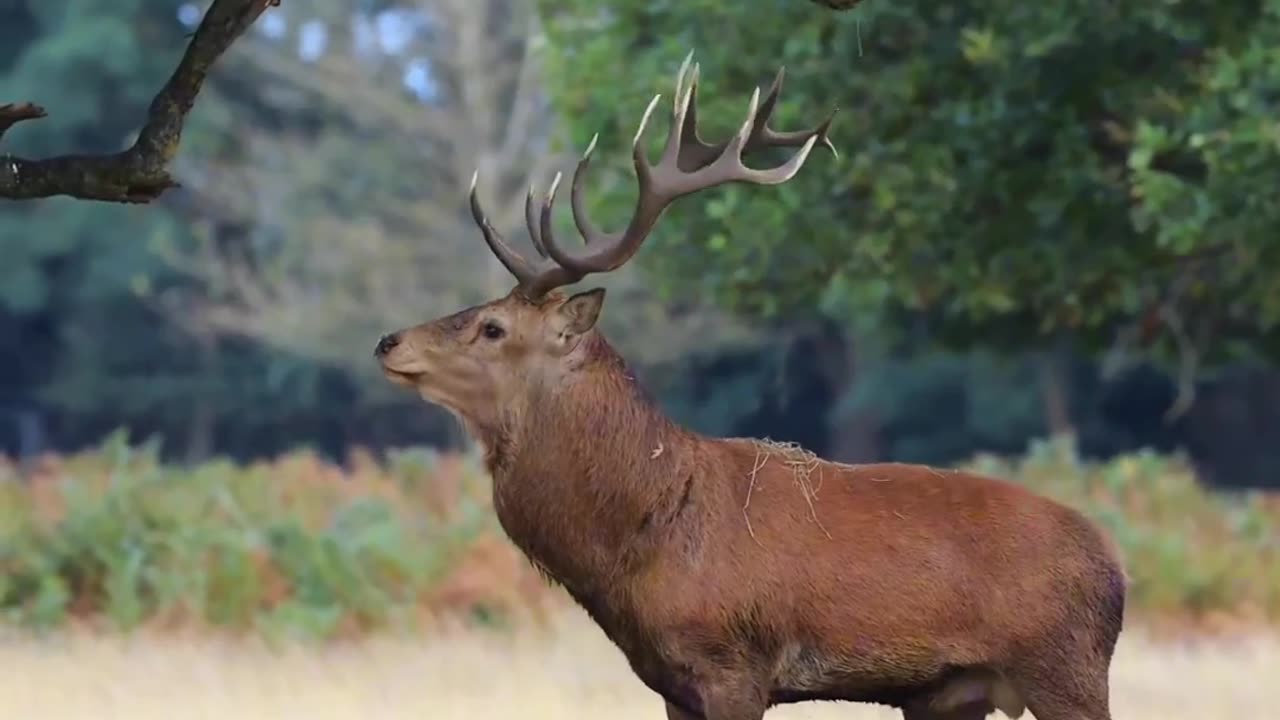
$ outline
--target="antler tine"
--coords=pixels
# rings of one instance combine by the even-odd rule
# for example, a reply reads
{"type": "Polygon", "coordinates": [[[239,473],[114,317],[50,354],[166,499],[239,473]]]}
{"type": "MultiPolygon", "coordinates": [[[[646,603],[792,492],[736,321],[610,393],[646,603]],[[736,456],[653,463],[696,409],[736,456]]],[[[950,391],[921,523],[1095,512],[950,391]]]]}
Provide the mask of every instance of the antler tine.
{"type": "Polygon", "coordinates": [[[551,224],[555,198],[562,178],[562,174],[558,172],[552,182],[549,188],[541,208],[540,221],[540,229],[543,236],[548,238],[552,237],[552,231],[551,224]]]}
{"type": "Polygon", "coordinates": [[[534,271],[522,262],[507,262],[515,254],[486,230],[490,246],[520,280],[520,288],[527,296],[537,298],[553,288],[577,282],[589,274],[614,270],[633,257],[669,204],[682,196],[733,181],[772,186],[791,179],[804,164],[817,142],[835,150],[826,136],[835,113],[813,131],[777,132],[768,127],[768,120],[776,106],[784,74],[780,71],[762,102],[759,87],[754,90],[744,122],[729,140],[712,147],[697,136],[696,99],[699,70],[691,52],[684,60],[677,75],[671,120],[661,159],[656,165],[649,163],[642,143],[647,125],[661,96],[655,96],[644,111],[633,140],[632,153],[639,191],[632,216],[622,231],[602,232],[592,224],[584,208],[584,179],[599,137],[594,137],[579,161],[572,180],[571,203],[575,223],[586,244],[598,249],[578,258],[566,253],[555,239],[551,222],[555,201],[562,175],[558,173],[543,201],[535,222],[532,190],[526,202],[526,220],[535,245],[546,261],[534,271]],[[747,168],[742,155],[759,147],[799,146],[799,150],[783,164],[769,169],[747,168]]]}
{"type": "MultiPolygon", "coordinates": [[[[678,113],[680,108],[681,100],[684,95],[686,73],[688,72],[694,54],[694,50],[690,50],[685,57],[677,73],[676,87],[673,99],[673,111],[678,113]]],[[[695,67],[695,77],[696,75],[696,64],[695,67]]]]}
{"type": "Polygon", "coordinates": [[[730,140],[726,149],[717,160],[721,162],[723,158],[730,157],[740,159],[746,144],[753,138],[761,108],[760,103],[760,89],[756,86],[749,101],[747,115],[739,130],[730,140]]]}
{"type": "Polygon", "coordinates": [[[653,172],[645,157],[642,141],[648,122],[662,96],[655,95],[645,110],[633,139],[633,162],[640,188],[632,218],[624,231],[609,233],[599,231],[589,220],[582,203],[582,180],[594,149],[594,141],[582,158],[575,172],[571,202],[577,227],[587,245],[601,245],[600,250],[585,257],[576,258],[564,252],[550,232],[549,215],[555,194],[550,194],[543,208],[543,240],[550,257],[558,264],[581,275],[616,269],[634,254],[665,207],[673,198],[662,198],[660,188],[655,187],[653,172]]]}
{"type": "Polygon", "coordinates": [[[696,66],[694,71],[695,77],[690,79],[686,87],[686,77],[693,54],[692,50],[686,57],[677,75],[676,90],[667,138],[659,165],[668,166],[678,165],[678,157],[684,148],[683,136],[687,127],[696,133],[696,128],[686,122],[692,104],[693,92],[696,85],[696,66]]]}
{"type": "Polygon", "coordinates": [[[838,157],[838,152],[828,136],[828,131],[839,108],[834,108],[828,118],[811,130],[793,131],[778,131],[768,127],[768,122],[777,104],[785,76],[785,67],[780,67],[772,84],[760,111],[758,121],[754,130],[753,141],[759,142],[762,146],[779,147],[803,145],[811,136],[815,136],[834,156],[838,157]]]}
{"type": "Polygon", "coordinates": [[[703,140],[698,133],[697,122],[697,89],[700,72],[699,66],[695,63],[688,85],[688,98],[682,131],[683,141],[677,163],[680,169],[689,172],[695,171],[709,164],[719,156],[724,148],[724,143],[712,145],[703,140]]]}
{"type": "Polygon", "coordinates": [[[481,206],[477,193],[478,171],[476,169],[471,180],[469,192],[470,209],[474,220],[481,230],[486,243],[495,256],[520,283],[526,283],[533,279],[535,272],[525,259],[509,246],[488,219],[481,206]]]}
{"type": "Polygon", "coordinates": [[[571,207],[575,223],[579,230],[585,245],[591,245],[595,240],[603,238],[606,234],[596,228],[587,215],[584,208],[584,185],[583,180],[599,138],[598,132],[593,137],[590,143],[580,159],[574,173],[571,186],[571,207]]]}
{"type": "MultiPolygon", "coordinates": [[[[767,147],[802,147],[810,137],[814,137],[835,156],[840,155],[829,137],[829,130],[839,109],[833,109],[830,115],[814,129],[795,131],[777,131],[768,125],[779,99],[785,76],[785,67],[780,67],[760,107],[743,150],[742,155],[767,147]]],[[[693,172],[707,166],[722,156],[731,140],[724,141],[713,145],[698,138],[696,126],[696,89],[698,69],[695,65],[691,82],[691,97],[690,108],[685,118],[684,142],[681,148],[679,165],[682,170],[693,172]]]]}
{"type": "Polygon", "coordinates": [[[718,158],[705,168],[686,176],[688,182],[695,186],[712,186],[735,180],[763,185],[775,185],[790,179],[804,163],[817,139],[817,135],[810,135],[798,151],[784,164],[768,170],[760,170],[747,167],[742,163],[742,155],[755,137],[755,129],[760,126],[759,117],[765,109],[759,102],[759,87],[753,91],[746,117],[738,132],[729,140],[725,149],[718,158]]]}
{"type": "Polygon", "coordinates": [[[527,230],[529,232],[531,241],[539,255],[545,260],[548,256],[541,235],[538,222],[538,218],[534,203],[535,187],[531,184],[529,187],[525,203],[525,215],[527,230]]]}
{"type": "Polygon", "coordinates": [[[538,232],[543,241],[543,247],[548,250],[551,256],[551,261],[544,265],[535,277],[528,282],[521,284],[527,296],[534,298],[540,297],[554,288],[572,284],[582,279],[587,273],[556,262],[556,257],[562,254],[555,242],[551,224],[555,198],[562,178],[562,173],[557,173],[550,186],[542,203],[538,221],[538,232]]]}

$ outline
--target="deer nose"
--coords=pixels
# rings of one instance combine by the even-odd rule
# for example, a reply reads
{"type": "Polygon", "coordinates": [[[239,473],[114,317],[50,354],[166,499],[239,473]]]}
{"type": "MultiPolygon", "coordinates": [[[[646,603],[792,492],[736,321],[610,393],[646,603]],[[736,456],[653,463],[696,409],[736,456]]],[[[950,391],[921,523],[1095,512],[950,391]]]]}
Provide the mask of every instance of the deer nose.
{"type": "Polygon", "coordinates": [[[398,333],[391,333],[380,338],[375,348],[374,355],[380,357],[384,355],[400,344],[400,337],[398,333]]]}

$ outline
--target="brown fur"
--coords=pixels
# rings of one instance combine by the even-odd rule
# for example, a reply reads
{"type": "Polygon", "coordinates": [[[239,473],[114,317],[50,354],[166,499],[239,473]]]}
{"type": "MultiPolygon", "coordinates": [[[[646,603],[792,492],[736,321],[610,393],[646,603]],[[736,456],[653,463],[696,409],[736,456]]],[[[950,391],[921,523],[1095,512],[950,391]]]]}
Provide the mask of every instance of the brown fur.
{"type": "Polygon", "coordinates": [[[901,707],[907,720],[973,720],[998,709],[1015,718],[1027,707],[1041,720],[1108,720],[1108,667],[1122,623],[1126,582],[1115,548],[1099,529],[1076,511],[998,479],[907,464],[838,465],[793,448],[762,441],[705,437],[674,424],[649,401],[620,357],[594,328],[604,295],[599,290],[567,297],[555,291],[535,302],[518,293],[393,335],[377,351],[387,376],[455,412],[485,449],[498,517],[508,535],[536,566],[566,589],[622,651],[641,680],[666,700],[669,719],[758,720],[770,705],[818,699],[876,702],[901,707]],[[500,339],[485,336],[486,322],[503,329],[500,339]]]}

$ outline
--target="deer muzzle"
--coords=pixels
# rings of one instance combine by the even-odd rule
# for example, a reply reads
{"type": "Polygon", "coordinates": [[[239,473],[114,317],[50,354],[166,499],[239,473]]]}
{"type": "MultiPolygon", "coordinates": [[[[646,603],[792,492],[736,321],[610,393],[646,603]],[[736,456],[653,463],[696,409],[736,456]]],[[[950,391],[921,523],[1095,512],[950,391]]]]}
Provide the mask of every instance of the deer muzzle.
{"type": "Polygon", "coordinates": [[[381,337],[375,347],[373,355],[377,358],[383,358],[392,350],[400,344],[400,337],[399,333],[390,333],[381,337]]]}

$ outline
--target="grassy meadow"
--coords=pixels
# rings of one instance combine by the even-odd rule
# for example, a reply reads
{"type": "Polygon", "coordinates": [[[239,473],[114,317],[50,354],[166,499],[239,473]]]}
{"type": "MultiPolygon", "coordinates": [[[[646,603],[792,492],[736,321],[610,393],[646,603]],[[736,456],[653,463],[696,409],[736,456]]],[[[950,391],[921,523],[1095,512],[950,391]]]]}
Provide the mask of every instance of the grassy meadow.
{"type": "MultiPolygon", "coordinates": [[[[560,592],[546,587],[504,538],[490,508],[488,481],[474,458],[409,449],[380,459],[357,451],[339,466],[304,451],[244,467],[221,461],[186,469],[164,465],[151,447],[132,445],[120,434],[89,453],[41,459],[23,468],[0,462],[0,662],[0,717],[110,718],[114,717],[509,718],[661,717],[660,703],[631,676],[622,657],[560,592]]],[[[1280,497],[1206,494],[1182,460],[1141,453],[1104,463],[1082,462],[1068,443],[1043,443],[1016,459],[977,457],[969,466],[1015,480],[1080,508],[1107,526],[1122,546],[1133,582],[1128,625],[1115,662],[1115,717],[1145,719],[1263,717],[1280,704],[1280,686],[1268,681],[1280,665],[1280,497]]],[[[815,705],[779,709],[770,717],[892,717],[873,708],[815,705]]]]}
{"type": "MultiPolygon", "coordinates": [[[[75,632],[51,640],[0,642],[0,718],[42,717],[63,720],[278,720],[300,718],[311,720],[657,720],[664,717],[660,701],[632,676],[623,658],[581,612],[565,611],[547,625],[510,632],[453,629],[423,641],[384,634],[357,642],[269,647],[260,640],[148,631],[132,638],[75,632]]],[[[1280,686],[1273,680],[1280,665],[1280,638],[1258,635],[1246,640],[1155,641],[1139,629],[1122,635],[1113,671],[1113,717],[1125,720],[1250,720],[1272,717],[1280,702],[1280,686]]],[[[873,706],[823,703],[776,708],[767,715],[768,720],[887,720],[901,716],[873,706]]]]}

